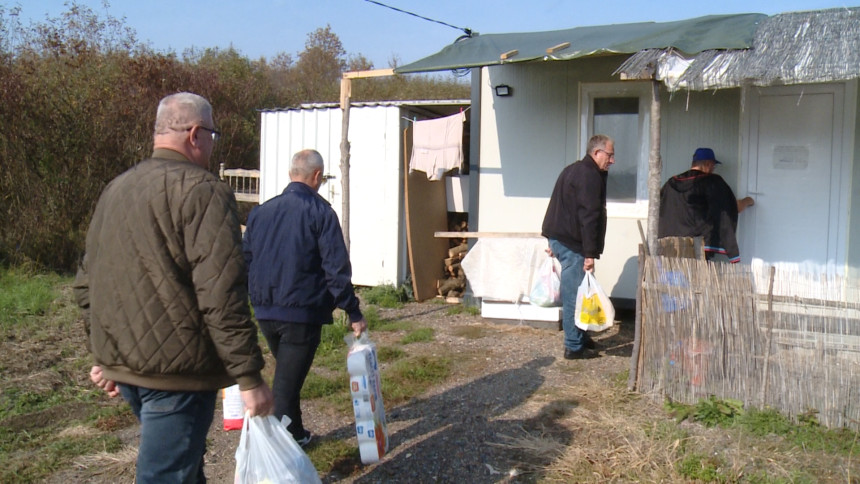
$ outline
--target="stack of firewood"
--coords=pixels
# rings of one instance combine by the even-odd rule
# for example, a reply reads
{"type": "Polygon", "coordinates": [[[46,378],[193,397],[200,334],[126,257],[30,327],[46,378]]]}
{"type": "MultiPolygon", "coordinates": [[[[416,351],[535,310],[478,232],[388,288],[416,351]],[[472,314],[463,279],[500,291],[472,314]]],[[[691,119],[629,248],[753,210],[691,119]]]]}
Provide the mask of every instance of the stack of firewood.
{"type": "MultiPolygon", "coordinates": [[[[466,288],[466,279],[465,274],[461,266],[461,262],[468,250],[467,238],[452,238],[450,241],[450,247],[448,251],[448,258],[443,260],[445,279],[437,280],[437,292],[440,297],[456,300],[462,296],[466,288]]],[[[449,222],[449,231],[454,232],[464,232],[468,231],[468,222],[465,220],[456,220],[449,222]]]]}

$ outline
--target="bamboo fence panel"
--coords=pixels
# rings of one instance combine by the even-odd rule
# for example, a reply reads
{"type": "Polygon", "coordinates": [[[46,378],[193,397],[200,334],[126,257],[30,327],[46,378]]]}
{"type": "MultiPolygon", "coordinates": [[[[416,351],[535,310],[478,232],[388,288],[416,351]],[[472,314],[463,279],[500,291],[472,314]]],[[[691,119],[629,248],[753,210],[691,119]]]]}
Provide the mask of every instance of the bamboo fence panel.
{"type": "Polygon", "coordinates": [[[749,406],[774,408],[789,416],[813,413],[824,426],[860,428],[860,284],[843,277],[804,273],[796,269],[707,262],[702,260],[651,256],[644,258],[640,314],[642,329],[636,387],[639,391],[691,404],[710,395],[741,400],[749,406]]]}

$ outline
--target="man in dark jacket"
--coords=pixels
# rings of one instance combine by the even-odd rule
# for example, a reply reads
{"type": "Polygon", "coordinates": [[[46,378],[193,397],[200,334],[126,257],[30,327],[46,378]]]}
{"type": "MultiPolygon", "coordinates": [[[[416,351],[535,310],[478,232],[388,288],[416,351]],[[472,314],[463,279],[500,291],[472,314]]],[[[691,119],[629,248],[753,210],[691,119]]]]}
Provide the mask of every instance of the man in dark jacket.
{"type": "Polygon", "coordinates": [[[367,328],[351,283],[351,264],[337,216],[329,203],[317,193],[325,180],[323,158],[315,150],[303,150],[293,156],[289,170],[291,182],[280,195],[253,209],[249,216],[243,242],[244,255],[248,265],[250,298],[262,331],[276,360],[273,390],[275,397],[274,415],[279,418],[284,414],[291,420],[288,429],[300,445],[307,445],[312,434],[304,428],[300,406],[300,392],[320,343],[322,326],[333,322],[332,313],[336,307],[346,311],[356,336],[367,328]]]}
{"type": "Polygon", "coordinates": [[[542,226],[542,235],[548,238],[551,255],[557,258],[562,266],[561,282],[565,359],[593,358],[596,345],[587,334],[575,325],[576,293],[586,273],[594,270],[594,260],[599,258],[604,248],[607,221],[606,208],[606,184],[609,166],[614,163],[614,141],[606,135],[595,135],[588,141],[586,156],[563,170],[558,178],[552,193],[542,226]]]}
{"type": "Polygon", "coordinates": [[[218,133],[215,129],[209,101],[191,92],[166,96],[159,104],[156,116],[153,155],[112,180],[100,196],[87,233],[86,254],[74,284],[77,302],[84,311],[88,343],[96,363],[90,372],[91,380],[114,397],[121,393],[142,425],[135,482],[142,483],[174,483],[205,482],[203,463],[206,436],[214,416],[217,390],[238,382],[244,404],[253,416],[270,413],[274,397],[260,374],[264,364],[247,300],[246,268],[241,253],[241,234],[235,199],[229,187],[208,171],[209,161],[218,133]]]}
{"type": "Polygon", "coordinates": [[[704,237],[706,257],[710,260],[717,254],[723,254],[733,263],[741,261],[736,236],[738,214],[747,207],[754,205],[754,200],[750,197],[738,200],[726,182],[714,172],[716,165],[720,163],[711,148],[698,148],[693,156],[691,169],[668,180],[661,189],[661,196],[658,229],[658,238],[669,237],[704,237]]]}

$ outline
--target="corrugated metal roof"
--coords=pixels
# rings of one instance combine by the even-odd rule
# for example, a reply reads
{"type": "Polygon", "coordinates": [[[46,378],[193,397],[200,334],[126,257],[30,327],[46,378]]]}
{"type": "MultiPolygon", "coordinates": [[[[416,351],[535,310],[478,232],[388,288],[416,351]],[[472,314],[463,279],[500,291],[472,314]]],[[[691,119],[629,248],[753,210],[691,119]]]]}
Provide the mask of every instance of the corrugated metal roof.
{"type": "MultiPolygon", "coordinates": [[[[378,106],[385,107],[403,107],[414,106],[418,107],[425,106],[469,106],[471,101],[467,99],[455,99],[451,100],[408,100],[386,101],[351,102],[350,108],[361,107],[374,107],[378,106]]],[[[340,108],[340,103],[305,103],[292,107],[270,108],[261,108],[256,111],[263,112],[299,111],[304,110],[340,108]]]]}
{"type": "Polygon", "coordinates": [[[763,20],[756,29],[751,48],[740,50],[708,50],[693,56],[687,56],[673,49],[655,49],[643,50],[632,56],[615,72],[633,77],[643,71],[656,69],[656,78],[664,82],[670,91],[682,89],[701,90],[736,87],[744,85],[762,86],[828,82],[860,78],[860,7],[834,9],[778,14],[763,20]]]}
{"type": "Polygon", "coordinates": [[[457,69],[538,60],[569,60],[586,56],[615,53],[634,53],[645,49],[660,48],[672,48],[691,55],[710,49],[741,49],[750,47],[757,24],[767,16],[761,14],[737,14],[708,16],[679,21],[658,23],[650,22],[583,27],[555,31],[478,35],[463,39],[447,46],[439,52],[415,62],[394,69],[396,73],[422,72],[457,69]]]}

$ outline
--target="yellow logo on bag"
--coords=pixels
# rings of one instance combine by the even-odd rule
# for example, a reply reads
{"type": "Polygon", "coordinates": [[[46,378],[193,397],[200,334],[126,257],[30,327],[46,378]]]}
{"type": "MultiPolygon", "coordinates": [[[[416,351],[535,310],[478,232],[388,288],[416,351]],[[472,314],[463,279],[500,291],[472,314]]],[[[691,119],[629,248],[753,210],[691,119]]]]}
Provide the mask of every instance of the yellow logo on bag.
{"type": "Polygon", "coordinates": [[[580,321],[585,324],[590,325],[603,325],[606,321],[606,315],[602,306],[601,305],[598,294],[594,294],[583,298],[582,303],[582,309],[580,315],[580,321]]]}

